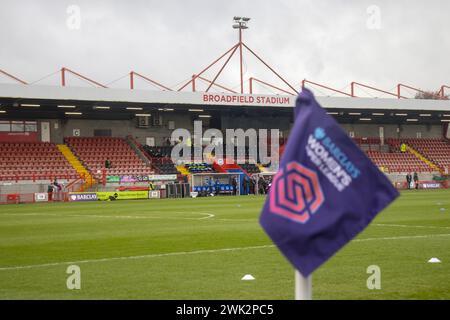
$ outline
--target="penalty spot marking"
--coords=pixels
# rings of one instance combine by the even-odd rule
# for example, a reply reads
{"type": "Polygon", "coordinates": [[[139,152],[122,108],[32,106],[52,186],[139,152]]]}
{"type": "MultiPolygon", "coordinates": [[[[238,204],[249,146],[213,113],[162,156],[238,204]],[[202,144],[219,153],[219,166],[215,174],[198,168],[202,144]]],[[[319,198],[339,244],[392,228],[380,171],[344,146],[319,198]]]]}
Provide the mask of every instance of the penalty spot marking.
{"type": "MultiPolygon", "coordinates": [[[[178,256],[202,254],[228,252],[263,249],[268,248],[274,248],[276,245],[262,245],[258,246],[238,247],[231,248],[211,249],[191,251],[173,252],[169,253],[153,254],[134,256],[112,257],[108,258],[92,259],[63,262],[58,262],[42,264],[18,266],[0,267],[0,271],[8,271],[14,270],[29,269],[58,266],[65,265],[90,263],[105,262],[127,260],[131,260],[146,259],[164,257],[178,256]]],[[[383,240],[396,240],[409,239],[424,238],[445,237],[450,236],[450,234],[436,234],[432,235],[406,236],[395,237],[369,238],[352,240],[352,242],[359,242],[383,240]]]]}

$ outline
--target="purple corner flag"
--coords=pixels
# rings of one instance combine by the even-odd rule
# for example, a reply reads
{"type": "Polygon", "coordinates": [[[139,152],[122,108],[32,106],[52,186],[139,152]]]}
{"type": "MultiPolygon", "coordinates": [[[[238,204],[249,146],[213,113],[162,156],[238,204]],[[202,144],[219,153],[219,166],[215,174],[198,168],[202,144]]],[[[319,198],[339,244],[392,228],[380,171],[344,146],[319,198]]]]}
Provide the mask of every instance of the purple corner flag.
{"type": "Polygon", "coordinates": [[[279,169],[272,182],[271,188],[260,217],[260,222],[263,228],[280,250],[303,276],[307,277],[368,225],[376,215],[391,203],[399,194],[388,179],[354,143],[331,116],[317,103],[312,93],[304,88],[296,101],[295,112],[295,124],[290,134],[286,148],[282,157],[279,169]]]}

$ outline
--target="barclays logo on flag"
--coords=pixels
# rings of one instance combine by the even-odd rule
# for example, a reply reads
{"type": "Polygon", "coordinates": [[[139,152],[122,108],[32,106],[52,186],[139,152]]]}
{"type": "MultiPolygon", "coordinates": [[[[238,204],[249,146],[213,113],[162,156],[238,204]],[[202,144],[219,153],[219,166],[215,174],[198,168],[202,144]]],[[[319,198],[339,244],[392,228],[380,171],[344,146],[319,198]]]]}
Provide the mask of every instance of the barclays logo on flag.
{"type": "Polygon", "coordinates": [[[306,153],[310,159],[335,187],[339,191],[341,192],[351,184],[352,180],[358,178],[360,171],[349,158],[326,133],[324,129],[320,127],[316,127],[313,134],[309,135],[306,148],[306,153]]]}
{"type": "Polygon", "coordinates": [[[317,140],[319,140],[323,139],[326,135],[325,130],[323,128],[319,127],[317,127],[314,132],[314,135],[317,140]]]}

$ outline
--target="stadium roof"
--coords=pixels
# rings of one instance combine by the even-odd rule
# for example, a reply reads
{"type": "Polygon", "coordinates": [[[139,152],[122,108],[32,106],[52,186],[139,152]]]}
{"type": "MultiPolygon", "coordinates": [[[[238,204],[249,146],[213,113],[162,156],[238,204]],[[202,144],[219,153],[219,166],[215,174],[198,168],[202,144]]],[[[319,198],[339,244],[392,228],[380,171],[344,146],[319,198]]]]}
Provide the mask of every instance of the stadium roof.
{"type": "MultiPolygon", "coordinates": [[[[108,88],[66,87],[29,85],[0,84],[0,101],[7,102],[25,103],[30,101],[55,102],[72,101],[70,102],[125,103],[156,104],[182,105],[215,106],[226,106],[291,108],[295,103],[295,95],[270,95],[191,92],[161,91],[118,89],[108,88]]],[[[450,111],[450,100],[399,99],[384,98],[332,97],[319,96],[318,99],[322,106],[328,109],[381,109],[435,111],[450,111]]]]}
{"type": "MultiPolygon", "coordinates": [[[[189,108],[196,107],[200,108],[206,112],[211,111],[249,112],[256,111],[260,114],[266,111],[275,115],[280,111],[290,112],[295,103],[296,96],[292,95],[274,95],[190,92],[137,90],[93,87],[66,87],[35,85],[9,84],[0,84],[0,110],[4,110],[0,118],[17,118],[21,117],[36,118],[58,118],[65,117],[65,113],[57,107],[61,105],[70,105],[83,113],[83,118],[98,119],[126,119],[133,118],[136,114],[157,111],[167,111],[163,108],[170,108],[170,111],[188,111],[189,108]],[[107,113],[101,110],[100,106],[108,106],[111,110],[107,113]],[[28,104],[40,108],[19,108],[28,104]],[[138,111],[134,111],[132,107],[140,107],[138,111]]],[[[388,98],[331,97],[319,96],[317,98],[321,105],[343,122],[355,122],[355,114],[361,118],[374,115],[377,122],[392,123],[408,123],[408,119],[413,118],[416,123],[428,124],[446,122],[450,121],[450,100],[396,99],[388,98]]]]}

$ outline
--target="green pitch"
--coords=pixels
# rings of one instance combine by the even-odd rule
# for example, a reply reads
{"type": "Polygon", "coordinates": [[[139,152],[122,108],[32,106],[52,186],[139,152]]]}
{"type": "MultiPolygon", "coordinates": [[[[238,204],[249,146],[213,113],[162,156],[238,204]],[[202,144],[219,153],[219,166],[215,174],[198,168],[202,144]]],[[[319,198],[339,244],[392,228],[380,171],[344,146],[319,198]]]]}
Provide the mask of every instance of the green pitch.
{"type": "MultiPolygon", "coordinates": [[[[18,205],[0,206],[0,299],[293,299],[294,272],[291,266],[272,244],[258,224],[258,218],[264,198],[252,196],[182,199],[18,205]],[[67,290],[66,281],[69,276],[66,272],[68,265],[78,265],[81,270],[81,290],[67,290]],[[246,273],[255,276],[255,281],[240,281],[246,273]]],[[[450,191],[444,190],[433,191],[422,190],[406,192],[390,207],[378,216],[368,228],[315,273],[313,279],[313,298],[318,299],[450,299],[450,191]],[[369,290],[366,285],[369,265],[378,265],[381,270],[381,290],[369,290]],[[432,264],[426,262],[433,257],[439,258],[443,263],[432,264]]]]}

